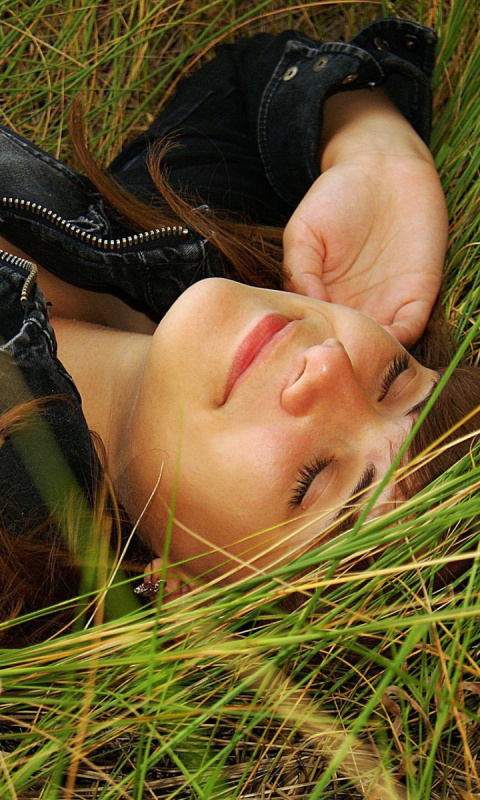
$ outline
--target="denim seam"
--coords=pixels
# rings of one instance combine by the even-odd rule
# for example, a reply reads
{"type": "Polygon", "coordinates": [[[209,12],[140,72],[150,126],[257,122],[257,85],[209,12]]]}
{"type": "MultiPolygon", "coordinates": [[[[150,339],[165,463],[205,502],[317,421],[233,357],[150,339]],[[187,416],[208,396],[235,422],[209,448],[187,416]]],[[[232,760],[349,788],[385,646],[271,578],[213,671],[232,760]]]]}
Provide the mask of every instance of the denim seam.
{"type": "MultiPolygon", "coordinates": [[[[288,41],[283,53],[265,89],[260,102],[257,127],[257,137],[259,151],[268,181],[281,198],[291,203],[278,189],[275,175],[274,160],[271,155],[267,134],[268,128],[268,119],[272,103],[276,94],[282,87],[282,78],[288,66],[300,56],[310,61],[324,53],[347,56],[353,62],[345,71],[345,75],[355,71],[355,61],[362,67],[367,65],[374,68],[379,82],[383,79],[384,75],[383,71],[371,54],[355,46],[338,42],[323,44],[315,49],[295,41],[288,41]]],[[[319,100],[320,104],[327,94],[341,88],[341,75],[330,86],[328,82],[320,88],[319,100]]],[[[311,182],[316,177],[309,170],[311,182]]]]}
{"type": "Polygon", "coordinates": [[[9,140],[15,147],[41,162],[45,163],[48,167],[55,170],[64,178],[68,179],[76,188],[80,187],[85,193],[88,187],[85,186],[85,179],[80,175],[65,165],[58,161],[51,155],[43,151],[38,149],[34,146],[20,138],[11,135],[7,130],[0,128],[0,135],[9,140]]]}

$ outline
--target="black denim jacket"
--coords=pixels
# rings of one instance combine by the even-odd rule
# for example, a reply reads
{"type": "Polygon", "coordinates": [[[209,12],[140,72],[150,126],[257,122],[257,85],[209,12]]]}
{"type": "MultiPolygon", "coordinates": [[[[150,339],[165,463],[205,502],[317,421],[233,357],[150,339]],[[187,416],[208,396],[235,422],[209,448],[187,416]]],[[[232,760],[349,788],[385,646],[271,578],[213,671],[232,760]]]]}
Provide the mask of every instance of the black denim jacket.
{"type": "Polygon", "coordinates": [[[18,535],[27,535],[45,520],[47,508],[57,522],[71,513],[84,514],[87,510],[84,500],[79,503],[78,486],[91,504],[94,498],[96,485],[101,470],[81,407],[81,399],[72,379],[56,357],[56,339],[49,321],[44,297],[34,281],[34,264],[0,251],[1,338],[0,343],[0,408],[2,414],[13,409],[18,411],[18,418],[8,420],[4,416],[0,440],[0,521],[18,535]],[[41,404],[38,408],[31,402],[40,399],[41,404]]]}
{"type": "MultiPolygon", "coordinates": [[[[291,30],[276,36],[262,34],[221,47],[216,57],[192,77],[181,82],[178,91],[147,132],[130,144],[111,165],[111,172],[134,193],[143,196],[155,193],[146,164],[148,147],[162,136],[175,135],[182,146],[165,160],[173,187],[194,190],[198,200],[243,213],[259,222],[283,224],[320,172],[315,158],[321,133],[323,103],[327,97],[339,91],[382,85],[423,139],[428,143],[431,121],[431,80],[435,59],[436,33],[415,23],[389,19],[371,23],[348,44],[341,42],[321,44],[291,30]]],[[[222,259],[211,243],[180,226],[136,233],[106,203],[88,180],[7,128],[0,128],[0,234],[56,275],[78,286],[117,293],[160,319],[178,296],[195,280],[225,273],[222,259]]],[[[22,398],[62,395],[42,414],[72,474],[89,495],[99,468],[74,384],[56,358],[55,340],[41,293],[36,289],[27,304],[20,297],[28,266],[0,255],[0,325],[1,415],[19,401],[11,371],[14,364],[27,389],[22,398]]],[[[4,521],[16,528],[14,521],[34,513],[34,508],[51,504],[27,471],[21,447],[13,447],[0,447],[0,499],[4,521]]]]}

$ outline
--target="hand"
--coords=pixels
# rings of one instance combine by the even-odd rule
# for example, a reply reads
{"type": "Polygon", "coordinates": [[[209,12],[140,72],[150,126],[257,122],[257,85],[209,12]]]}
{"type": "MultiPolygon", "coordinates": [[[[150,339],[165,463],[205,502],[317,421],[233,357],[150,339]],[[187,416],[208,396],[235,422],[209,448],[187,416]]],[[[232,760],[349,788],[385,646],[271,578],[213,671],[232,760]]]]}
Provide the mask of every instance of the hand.
{"type": "Polygon", "coordinates": [[[405,346],[411,346],[424,330],[440,287],[445,253],[448,222],[444,197],[431,155],[426,147],[403,117],[383,94],[373,97],[371,92],[347,93],[326,102],[336,101],[336,115],[328,121],[326,113],[321,155],[322,175],[316,180],[291,217],[284,234],[285,268],[291,277],[286,288],[324,300],[345,304],[364,312],[384,326],[405,346]]]}

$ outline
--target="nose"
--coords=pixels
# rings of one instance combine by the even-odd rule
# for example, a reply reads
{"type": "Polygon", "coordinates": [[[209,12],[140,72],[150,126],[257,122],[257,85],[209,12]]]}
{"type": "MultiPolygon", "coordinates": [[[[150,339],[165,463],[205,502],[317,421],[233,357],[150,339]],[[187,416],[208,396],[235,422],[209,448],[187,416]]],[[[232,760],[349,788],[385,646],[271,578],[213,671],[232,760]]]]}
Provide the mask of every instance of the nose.
{"type": "Polygon", "coordinates": [[[335,416],[341,409],[344,413],[346,408],[357,409],[367,401],[359,384],[349,357],[341,342],[334,338],[329,338],[322,343],[307,349],[304,353],[304,361],[302,371],[282,393],[281,403],[285,411],[292,416],[298,417],[310,415],[319,407],[335,416]]]}

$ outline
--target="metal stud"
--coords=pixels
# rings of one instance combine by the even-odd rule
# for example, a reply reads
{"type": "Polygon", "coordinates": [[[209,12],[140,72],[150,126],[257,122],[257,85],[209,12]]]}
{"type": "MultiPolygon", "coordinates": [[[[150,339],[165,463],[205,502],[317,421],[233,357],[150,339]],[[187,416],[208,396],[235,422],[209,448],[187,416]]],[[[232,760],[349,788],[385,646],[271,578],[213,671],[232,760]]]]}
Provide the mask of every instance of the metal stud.
{"type": "Polygon", "coordinates": [[[413,49],[417,47],[419,42],[417,37],[412,35],[407,35],[409,36],[405,36],[405,45],[407,49],[413,49]]]}
{"type": "Polygon", "coordinates": [[[318,58],[317,58],[313,64],[312,68],[314,72],[319,72],[324,69],[326,65],[327,65],[329,60],[327,56],[322,56],[318,58]]]}
{"type": "Polygon", "coordinates": [[[384,39],[380,37],[375,37],[374,39],[374,43],[377,49],[384,52],[389,52],[390,50],[390,46],[388,42],[384,39]]]}
{"type": "Polygon", "coordinates": [[[284,72],[283,79],[284,81],[288,81],[292,79],[297,75],[298,71],[298,67],[297,66],[293,66],[289,68],[288,68],[285,73],[284,72]]]}

